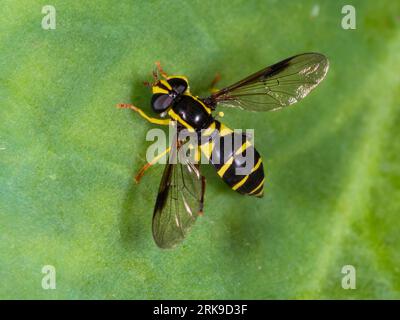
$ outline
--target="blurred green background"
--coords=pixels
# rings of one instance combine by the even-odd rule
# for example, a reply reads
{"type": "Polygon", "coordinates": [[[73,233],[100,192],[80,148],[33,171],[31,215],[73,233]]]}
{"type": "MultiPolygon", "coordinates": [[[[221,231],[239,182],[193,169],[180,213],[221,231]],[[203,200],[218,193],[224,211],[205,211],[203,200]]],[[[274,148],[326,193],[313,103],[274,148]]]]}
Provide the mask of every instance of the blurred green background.
{"type": "Polygon", "coordinates": [[[0,298],[79,299],[211,299],[400,298],[400,108],[400,3],[393,1],[350,1],[356,10],[357,30],[345,30],[341,28],[342,8],[349,1],[201,1],[52,1],[2,0],[2,17],[0,33],[0,100],[0,298]],[[149,112],[150,92],[141,82],[149,79],[154,61],[160,60],[168,73],[188,75],[194,93],[204,94],[217,71],[222,75],[221,85],[227,85],[261,68],[292,55],[309,51],[321,52],[330,58],[330,68],[327,77],[313,93],[295,107],[278,112],[258,114],[230,109],[225,111],[224,122],[232,128],[255,128],[255,144],[264,158],[268,179],[263,200],[242,196],[230,190],[209,166],[202,168],[208,180],[204,218],[200,218],[183,245],[171,251],[162,251],[155,246],[151,234],[151,216],[160,178],[160,166],[150,171],[138,186],[133,183],[133,174],[144,164],[146,150],[150,143],[145,141],[146,133],[152,126],[128,110],[117,110],[114,105],[119,102],[133,102],[149,112]],[[57,290],[44,290],[41,286],[43,265],[54,265],[57,272],[57,290]],[[349,264],[357,268],[356,290],[342,290],[342,266],[349,264]],[[56,7],[56,30],[41,29],[42,7],[47,4],[56,7]]]}

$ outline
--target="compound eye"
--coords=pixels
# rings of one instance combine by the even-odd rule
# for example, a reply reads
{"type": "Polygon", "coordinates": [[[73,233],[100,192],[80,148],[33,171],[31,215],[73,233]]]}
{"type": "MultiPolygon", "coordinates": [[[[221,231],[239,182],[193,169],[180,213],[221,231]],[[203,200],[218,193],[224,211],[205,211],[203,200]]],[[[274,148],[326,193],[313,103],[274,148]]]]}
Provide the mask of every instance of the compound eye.
{"type": "Polygon", "coordinates": [[[171,86],[174,91],[178,94],[181,94],[185,92],[188,86],[188,84],[184,79],[180,78],[172,78],[168,80],[168,82],[171,86]]]}
{"type": "Polygon", "coordinates": [[[167,94],[153,94],[151,101],[151,105],[153,110],[157,113],[161,113],[167,110],[171,105],[173,101],[173,98],[167,94]]]}

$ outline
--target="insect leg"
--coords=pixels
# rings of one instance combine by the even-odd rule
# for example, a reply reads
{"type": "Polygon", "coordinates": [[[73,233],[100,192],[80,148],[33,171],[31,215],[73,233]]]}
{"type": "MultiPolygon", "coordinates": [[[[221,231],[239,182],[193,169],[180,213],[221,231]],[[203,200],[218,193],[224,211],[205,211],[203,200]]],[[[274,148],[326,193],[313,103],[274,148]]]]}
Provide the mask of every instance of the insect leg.
{"type": "Polygon", "coordinates": [[[143,84],[145,86],[151,88],[153,84],[153,83],[146,81],[144,81],[143,84]]]}
{"type": "Polygon", "coordinates": [[[158,71],[161,76],[166,79],[168,79],[168,76],[162,68],[160,63],[161,62],[157,61],[155,63],[158,71]]]}
{"type": "Polygon", "coordinates": [[[221,80],[221,77],[219,73],[217,73],[212,81],[210,85],[209,90],[211,93],[215,93],[216,92],[220,90],[216,88],[217,83],[221,80]]]}
{"type": "Polygon", "coordinates": [[[206,178],[203,176],[201,176],[201,191],[200,206],[199,215],[203,215],[204,203],[204,199],[206,184],[206,178]]]}
{"type": "Polygon", "coordinates": [[[122,103],[117,105],[118,108],[128,108],[134,110],[134,111],[139,113],[140,117],[141,116],[151,123],[161,125],[169,125],[170,120],[168,119],[161,119],[150,117],[143,111],[139,108],[131,104],[126,104],[122,103]]]}
{"type": "Polygon", "coordinates": [[[160,159],[168,153],[170,152],[171,147],[168,147],[168,148],[155,157],[149,162],[144,165],[138,172],[135,177],[135,182],[138,183],[139,183],[146,170],[153,165],[160,159]]]}

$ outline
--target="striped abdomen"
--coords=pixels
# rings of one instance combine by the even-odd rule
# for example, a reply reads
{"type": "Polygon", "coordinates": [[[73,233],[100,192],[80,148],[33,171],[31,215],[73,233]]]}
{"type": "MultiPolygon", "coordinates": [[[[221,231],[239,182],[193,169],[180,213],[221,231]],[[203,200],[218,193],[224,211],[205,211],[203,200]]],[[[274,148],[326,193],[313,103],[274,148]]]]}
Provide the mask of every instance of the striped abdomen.
{"type": "Polygon", "coordinates": [[[201,145],[202,152],[208,158],[210,163],[214,166],[219,176],[234,190],[242,194],[254,195],[261,198],[263,194],[264,176],[263,165],[261,157],[249,140],[247,136],[243,134],[236,133],[218,121],[215,120],[203,134],[204,139],[201,145]]]}

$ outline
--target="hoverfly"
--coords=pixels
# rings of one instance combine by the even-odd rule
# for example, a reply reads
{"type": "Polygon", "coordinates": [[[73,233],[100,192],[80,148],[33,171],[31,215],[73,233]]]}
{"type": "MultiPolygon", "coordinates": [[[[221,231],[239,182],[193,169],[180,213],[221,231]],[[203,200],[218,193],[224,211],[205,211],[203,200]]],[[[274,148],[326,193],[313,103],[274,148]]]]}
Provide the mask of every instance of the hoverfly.
{"type": "MultiPolygon", "coordinates": [[[[328,59],[324,55],[317,53],[304,53],[286,59],[265,68],[232,85],[213,92],[209,97],[201,98],[190,93],[188,79],[184,76],[168,76],[157,62],[157,68],[153,73],[154,83],[144,83],[152,88],[151,108],[161,116],[157,118],[148,117],[140,108],[130,104],[118,104],[119,108],[129,108],[137,112],[144,118],[154,124],[167,125],[175,122],[178,132],[185,129],[207,136],[206,140],[197,146],[215,168],[219,176],[234,190],[240,193],[259,197],[263,197],[264,173],[262,159],[246,135],[239,135],[214,118],[213,112],[220,106],[230,106],[257,112],[276,110],[293,104],[304,98],[324,79],[329,67],[328,59]],[[237,174],[236,169],[243,166],[242,156],[246,153],[253,153],[254,163],[248,174],[237,174]],[[221,148],[226,138],[241,139],[240,148],[227,153],[221,148]]],[[[205,187],[205,179],[200,172],[199,165],[193,161],[170,161],[179,157],[179,151],[187,141],[180,140],[177,134],[171,146],[144,166],[135,178],[138,183],[146,169],[155,163],[163,156],[168,156],[169,160],[165,167],[160,184],[153,214],[152,227],[153,237],[157,245],[162,248],[171,248],[183,241],[196,219],[203,211],[205,187]]]]}

